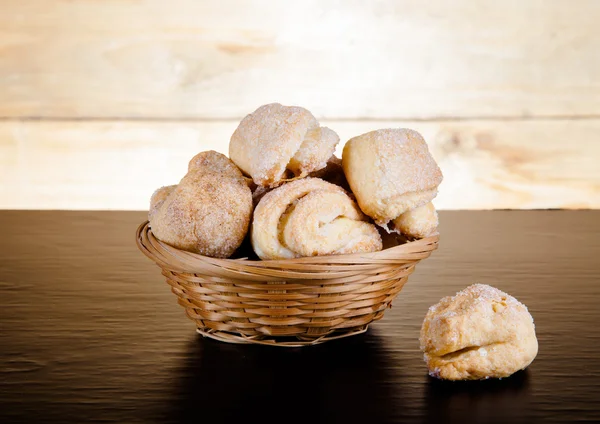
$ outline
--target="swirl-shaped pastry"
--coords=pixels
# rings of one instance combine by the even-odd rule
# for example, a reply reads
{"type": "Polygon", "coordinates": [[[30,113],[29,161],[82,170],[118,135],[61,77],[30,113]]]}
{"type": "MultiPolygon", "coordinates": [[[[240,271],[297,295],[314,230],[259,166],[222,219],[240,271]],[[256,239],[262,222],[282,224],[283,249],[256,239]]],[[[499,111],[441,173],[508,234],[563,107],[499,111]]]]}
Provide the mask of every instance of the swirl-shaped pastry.
{"type": "Polygon", "coordinates": [[[240,123],[230,139],[229,154],[232,161],[243,171],[252,178],[257,185],[273,187],[290,177],[302,178],[314,171],[324,168],[332,155],[339,140],[338,134],[326,127],[320,127],[315,117],[306,109],[295,106],[284,106],[277,103],[260,106],[256,111],[246,116],[240,123]]]}
{"type": "Polygon", "coordinates": [[[429,308],[421,329],[420,343],[431,376],[452,380],[498,378],[506,377],[528,366],[536,356],[538,348],[533,319],[525,306],[510,295],[488,285],[474,284],[453,296],[444,298],[437,304],[429,308]]]}
{"type": "Polygon", "coordinates": [[[261,259],[282,259],[308,256],[329,255],[363,252],[371,252],[381,250],[382,246],[381,238],[375,226],[369,223],[356,204],[341,187],[316,178],[306,178],[285,184],[267,193],[261,200],[255,209],[251,232],[251,240],[254,250],[261,259]]]}
{"type": "Polygon", "coordinates": [[[252,213],[252,194],[239,169],[225,155],[212,151],[197,154],[189,163],[188,172],[177,186],[169,186],[158,189],[152,196],[149,214],[150,225],[153,233],[157,238],[177,248],[209,256],[225,258],[230,256],[240,245],[247,233],[252,213]]]}
{"type": "Polygon", "coordinates": [[[377,224],[387,229],[387,223],[410,210],[428,203],[437,195],[437,188],[442,180],[442,173],[431,155],[423,138],[418,132],[408,129],[383,129],[364,134],[353,138],[347,142],[343,150],[342,163],[347,180],[363,212],[373,218],[377,224]]]}

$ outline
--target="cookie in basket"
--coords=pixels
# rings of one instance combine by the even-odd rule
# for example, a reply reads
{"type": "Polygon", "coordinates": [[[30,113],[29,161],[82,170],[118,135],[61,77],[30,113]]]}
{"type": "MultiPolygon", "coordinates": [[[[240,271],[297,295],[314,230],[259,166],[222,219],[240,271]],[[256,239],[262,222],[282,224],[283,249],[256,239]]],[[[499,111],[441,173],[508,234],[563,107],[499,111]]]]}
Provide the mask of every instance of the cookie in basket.
{"type": "Polygon", "coordinates": [[[252,178],[257,185],[271,187],[277,186],[289,179],[305,177],[310,173],[326,167],[328,159],[332,156],[339,139],[338,135],[332,130],[326,127],[321,127],[315,117],[305,108],[294,106],[284,106],[278,103],[272,103],[260,107],[241,121],[231,138],[229,148],[229,157],[241,170],[252,178]]]}
{"type": "MultiPolygon", "coordinates": [[[[387,230],[401,232],[401,230],[394,227],[394,220],[399,219],[405,231],[419,235],[427,235],[433,233],[433,228],[425,231],[419,228],[413,229],[411,224],[417,224],[411,217],[399,218],[404,214],[414,209],[428,204],[437,194],[437,189],[443,178],[441,171],[428,149],[426,142],[420,134],[412,129],[380,129],[350,139],[343,148],[342,164],[348,182],[362,211],[387,230]]],[[[436,219],[429,210],[417,212],[421,221],[427,216],[433,223],[436,219]]]]}
{"type": "Polygon", "coordinates": [[[170,245],[184,250],[209,256],[227,258],[239,247],[247,233],[252,213],[252,193],[240,170],[225,155],[212,151],[197,154],[189,163],[188,172],[178,185],[165,187],[157,190],[152,197],[149,214],[150,225],[154,236],[170,245]]]}
{"type": "Polygon", "coordinates": [[[314,256],[377,251],[382,249],[382,240],[376,228],[360,210],[356,204],[341,187],[317,178],[307,178],[287,183],[267,193],[261,200],[255,209],[251,232],[251,239],[254,250],[261,259],[281,259],[314,256]]]}

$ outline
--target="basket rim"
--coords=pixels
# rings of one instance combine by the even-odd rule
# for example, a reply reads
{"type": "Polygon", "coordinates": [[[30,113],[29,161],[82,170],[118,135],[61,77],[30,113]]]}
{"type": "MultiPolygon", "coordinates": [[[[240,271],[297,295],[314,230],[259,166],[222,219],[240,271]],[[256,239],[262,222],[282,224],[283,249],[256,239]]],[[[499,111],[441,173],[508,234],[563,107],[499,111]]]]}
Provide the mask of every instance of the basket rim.
{"type": "Polygon", "coordinates": [[[290,259],[266,260],[251,260],[247,258],[231,259],[214,258],[182,250],[169,245],[155,238],[151,231],[149,221],[146,220],[139,225],[136,231],[136,244],[143,253],[162,267],[168,269],[186,271],[187,266],[177,266],[178,262],[185,264],[193,263],[228,269],[233,268],[242,268],[256,272],[265,271],[269,269],[283,269],[310,270],[313,277],[315,271],[327,269],[331,266],[339,265],[338,269],[351,267],[355,271],[362,266],[370,268],[417,262],[430,256],[431,252],[437,249],[439,242],[439,234],[387,248],[377,252],[305,257],[290,259]]]}

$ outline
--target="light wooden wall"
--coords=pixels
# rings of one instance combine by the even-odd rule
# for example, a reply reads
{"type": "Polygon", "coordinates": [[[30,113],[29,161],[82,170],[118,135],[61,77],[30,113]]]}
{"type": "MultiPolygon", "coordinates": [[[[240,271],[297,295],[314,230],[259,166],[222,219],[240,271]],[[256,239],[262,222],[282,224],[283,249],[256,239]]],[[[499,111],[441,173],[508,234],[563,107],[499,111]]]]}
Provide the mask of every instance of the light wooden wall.
{"type": "Polygon", "coordinates": [[[228,140],[240,119],[260,105],[275,101],[307,107],[325,124],[337,131],[343,140],[376,128],[406,126],[422,131],[446,176],[436,205],[442,209],[515,208],[600,208],[600,2],[595,0],[463,1],[251,1],[3,0],[0,11],[0,208],[144,209],[154,188],[179,181],[191,155],[211,148],[226,153],[228,140]]]}

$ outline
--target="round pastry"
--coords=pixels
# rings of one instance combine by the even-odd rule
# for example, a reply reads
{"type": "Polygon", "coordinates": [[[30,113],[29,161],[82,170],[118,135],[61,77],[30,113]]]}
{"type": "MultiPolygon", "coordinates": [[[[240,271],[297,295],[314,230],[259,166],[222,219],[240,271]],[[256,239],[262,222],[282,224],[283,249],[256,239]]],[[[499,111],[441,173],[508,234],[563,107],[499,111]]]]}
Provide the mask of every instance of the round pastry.
{"type": "Polygon", "coordinates": [[[305,178],[285,184],[267,193],[260,201],[255,210],[251,231],[251,240],[254,250],[261,259],[282,259],[310,256],[379,251],[382,247],[381,238],[375,226],[369,223],[356,204],[341,187],[316,178],[305,178]]]}
{"type": "Polygon", "coordinates": [[[326,127],[320,127],[315,117],[306,109],[294,106],[284,106],[277,103],[260,106],[256,111],[246,116],[240,123],[230,139],[229,154],[232,161],[243,171],[252,178],[257,185],[274,187],[290,177],[302,178],[312,172],[325,167],[328,160],[332,155],[339,140],[338,134],[326,127]]]}
{"type": "Polygon", "coordinates": [[[424,238],[436,234],[439,223],[438,215],[433,204],[430,202],[425,205],[410,210],[404,213],[394,220],[393,221],[393,230],[412,238],[424,238]]]}
{"type": "Polygon", "coordinates": [[[519,370],[526,368],[537,355],[538,347],[533,319],[525,306],[513,297],[488,285],[476,284],[468,287],[454,296],[444,298],[437,304],[429,308],[421,329],[420,344],[431,376],[438,378],[452,380],[468,380],[507,377],[519,370]]]}
{"type": "Polygon", "coordinates": [[[387,228],[387,223],[411,209],[427,204],[437,195],[437,188],[443,178],[440,169],[431,155],[423,138],[418,132],[408,129],[383,129],[370,132],[353,138],[347,142],[343,150],[342,163],[347,180],[363,212],[373,218],[377,224],[387,228]]]}
{"type": "Polygon", "coordinates": [[[227,258],[239,247],[247,233],[252,213],[252,194],[239,169],[225,155],[212,151],[197,154],[190,162],[188,172],[177,186],[164,187],[156,191],[152,197],[149,215],[150,226],[153,233],[159,240],[181,249],[213,257],[227,258]]]}

